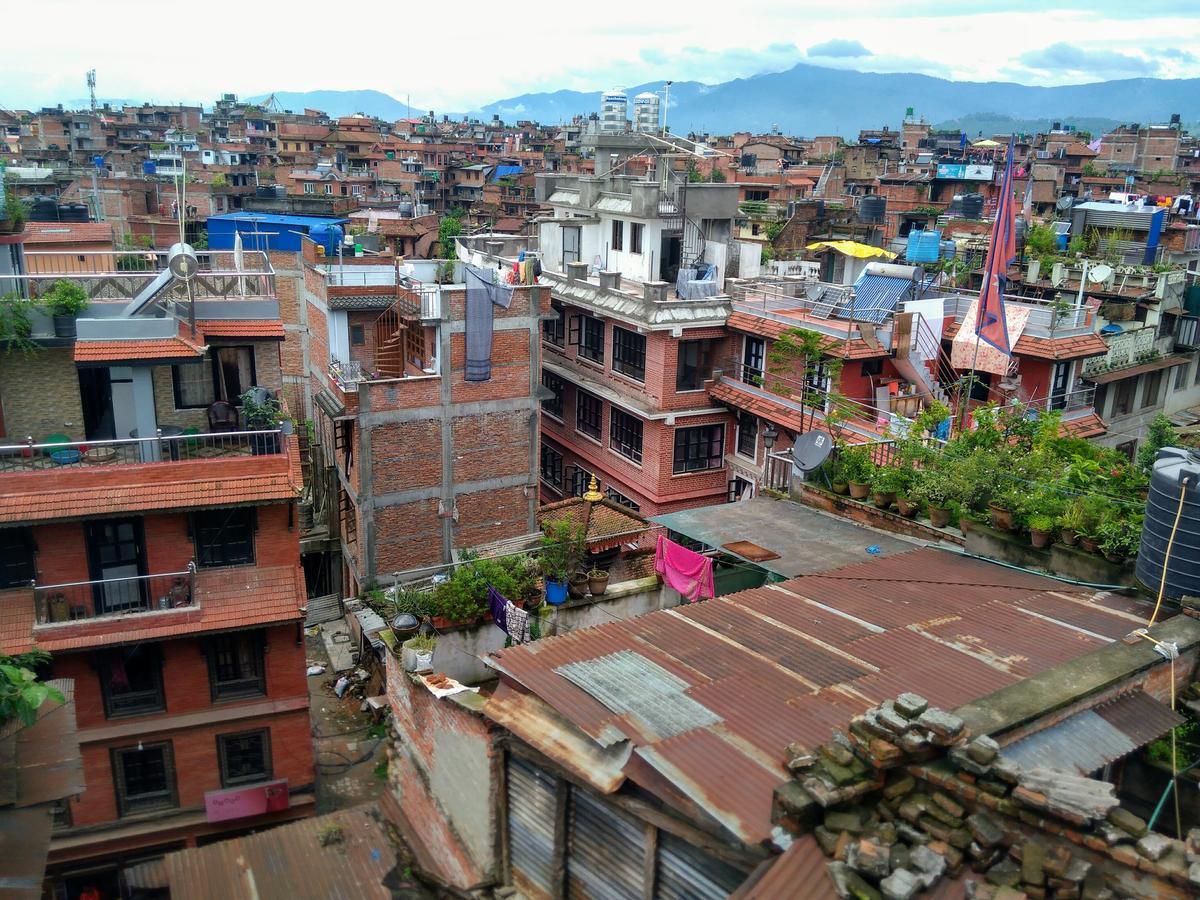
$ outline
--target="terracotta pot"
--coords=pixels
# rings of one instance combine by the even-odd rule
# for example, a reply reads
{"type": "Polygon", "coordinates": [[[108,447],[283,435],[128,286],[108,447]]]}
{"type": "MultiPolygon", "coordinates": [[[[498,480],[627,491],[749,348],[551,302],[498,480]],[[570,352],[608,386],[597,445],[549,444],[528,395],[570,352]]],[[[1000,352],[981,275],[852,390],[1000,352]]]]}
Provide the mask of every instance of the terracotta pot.
{"type": "Polygon", "coordinates": [[[1102,554],[1107,561],[1116,564],[1120,564],[1125,561],[1125,557],[1123,553],[1106,551],[1102,554]]]}
{"type": "Polygon", "coordinates": [[[899,513],[906,518],[915,518],[919,510],[919,503],[904,497],[897,497],[896,502],[899,513]]]}
{"type": "Polygon", "coordinates": [[[1079,537],[1078,533],[1076,531],[1067,529],[1060,530],[1060,538],[1062,543],[1068,546],[1074,546],[1078,543],[1079,537]]]}
{"type": "Polygon", "coordinates": [[[888,509],[896,502],[896,494],[893,492],[874,492],[874,502],[877,507],[884,510],[888,509]]]}
{"type": "Polygon", "coordinates": [[[949,509],[929,505],[928,510],[932,527],[939,528],[944,528],[948,526],[951,513],[949,509]]]}
{"type": "Polygon", "coordinates": [[[1032,529],[1030,531],[1031,546],[1035,548],[1042,549],[1048,546],[1051,542],[1053,533],[1049,531],[1043,531],[1032,529]]]}
{"type": "Polygon", "coordinates": [[[589,593],[595,596],[600,596],[604,594],[607,588],[609,581],[609,575],[606,573],[599,577],[595,577],[589,576],[588,581],[589,593]]]}
{"type": "Polygon", "coordinates": [[[1079,545],[1086,551],[1090,553],[1098,553],[1098,542],[1088,536],[1079,535],[1079,545]]]}
{"type": "Polygon", "coordinates": [[[832,484],[832,491],[836,494],[846,496],[849,492],[849,486],[847,482],[842,482],[834,481],[832,484]]]}
{"type": "Polygon", "coordinates": [[[869,484],[850,481],[848,484],[849,493],[852,499],[859,500],[863,500],[867,498],[870,492],[870,488],[869,484]]]}
{"type": "Polygon", "coordinates": [[[577,599],[581,599],[586,595],[587,591],[588,579],[585,573],[577,573],[570,576],[568,580],[568,591],[571,598],[577,599]]]}
{"type": "Polygon", "coordinates": [[[1012,531],[1014,527],[1014,522],[1012,510],[992,504],[989,507],[992,526],[998,530],[1007,531],[1012,531]]]}

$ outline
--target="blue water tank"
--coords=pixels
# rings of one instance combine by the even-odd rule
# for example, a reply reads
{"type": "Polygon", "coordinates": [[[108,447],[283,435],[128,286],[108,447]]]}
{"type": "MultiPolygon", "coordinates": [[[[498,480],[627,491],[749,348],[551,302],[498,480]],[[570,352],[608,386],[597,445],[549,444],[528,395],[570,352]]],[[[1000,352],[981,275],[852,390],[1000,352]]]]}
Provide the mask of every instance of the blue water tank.
{"type": "Polygon", "coordinates": [[[311,226],[309,230],[309,238],[324,248],[326,255],[336,255],[342,242],[344,233],[341,226],[333,223],[326,224],[322,223],[311,226]]]}
{"type": "Polygon", "coordinates": [[[940,242],[940,254],[941,258],[946,259],[953,258],[957,252],[957,245],[955,241],[951,240],[944,240],[940,242]]]}
{"type": "Polygon", "coordinates": [[[909,232],[906,253],[907,261],[917,263],[929,263],[934,262],[939,258],[941,232],[937,230],[914,230],[909,232]]]}
{"type": "Polygon", "coordinates": [[[142,164],[143,175],[155,175],[157,172],[156,162],[152,160],[145,160],[142,164]]]}

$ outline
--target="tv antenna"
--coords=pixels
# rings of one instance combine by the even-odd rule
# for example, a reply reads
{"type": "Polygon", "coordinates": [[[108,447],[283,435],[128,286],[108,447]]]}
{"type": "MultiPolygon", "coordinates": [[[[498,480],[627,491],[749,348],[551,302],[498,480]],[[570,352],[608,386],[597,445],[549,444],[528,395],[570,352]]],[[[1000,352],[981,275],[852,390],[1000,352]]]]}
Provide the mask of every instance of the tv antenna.
{"type": "Polygon", "coordinates": [[[93,113],[97,110],[96,87],[96,69],[87,70],[86,77],[86,82],[89,90],[90,98],[90,108],[93,113]]]}

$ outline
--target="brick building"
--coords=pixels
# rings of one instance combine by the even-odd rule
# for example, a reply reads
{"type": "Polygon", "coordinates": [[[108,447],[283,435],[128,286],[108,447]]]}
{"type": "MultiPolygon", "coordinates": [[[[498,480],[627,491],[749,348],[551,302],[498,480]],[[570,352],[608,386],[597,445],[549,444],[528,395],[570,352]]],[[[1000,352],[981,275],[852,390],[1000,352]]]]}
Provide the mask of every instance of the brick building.
{"type": "Polygon", "coordinates": [[[31,312],[33,350],[0,356],[0,652],[51,651],[53,676],[73,679],[86,789],[58,809],[48,872],[61,895],[73,897],[88,883],[116,897],[118,874],[130,861],[311,814],[314,776],[301,626],[305,602],[295,511],[302,483],[297,438],[273,422],[248,422],[241,395],[255,386],[276,397],[281,390],[280,343],[284,335],[267,260],[249,252],[240,276],[228,254],[201,254],[195,286],[195,331],[183,283],[160,277],[165,255],[138,253],[155,264],[139,270],[125,264],[127,254],[110,251],[61,257],[28,254],[28,275],[0,278],[0,292],[36,298],[64,274],[88,291],[92,304],[76,322],[77,339],[55,337],[48,317],[31,312]]]}

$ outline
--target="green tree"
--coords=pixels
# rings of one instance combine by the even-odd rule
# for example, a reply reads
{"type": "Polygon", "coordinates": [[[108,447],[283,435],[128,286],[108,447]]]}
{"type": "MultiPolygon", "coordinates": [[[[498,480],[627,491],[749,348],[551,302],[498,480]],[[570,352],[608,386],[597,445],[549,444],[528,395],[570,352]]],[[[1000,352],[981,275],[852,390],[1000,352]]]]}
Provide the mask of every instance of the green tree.
{"type": "Polygon", "coordinates": [[[1139,468],[1147,474],[1151,473],[1155,459],[1162,448],[1174,445],[1177,441],[1177,436],[1173,424],[1164,414],[1158,413],[1149,425],[1146,437],[1138,451],[1136,461],[1139,468]]]}
{"type": "Polygon", "coordinates": [[[454,239],[462,233],[461,217],[451,215],[447,215],[440,220],[438,241],[441,258],[450,259],[454,258],[454,239]]]}
{"type": "Polygon", "coordinates": [[[51,656],[44,651],[37,650],[14,656],[0,655],[0,726],[16,718],[28,726],[36,720],[36,710],[48,699],[64,702],[63,695],[56,689],[38,680],[35,668],[48,662],[51,656]]]}

